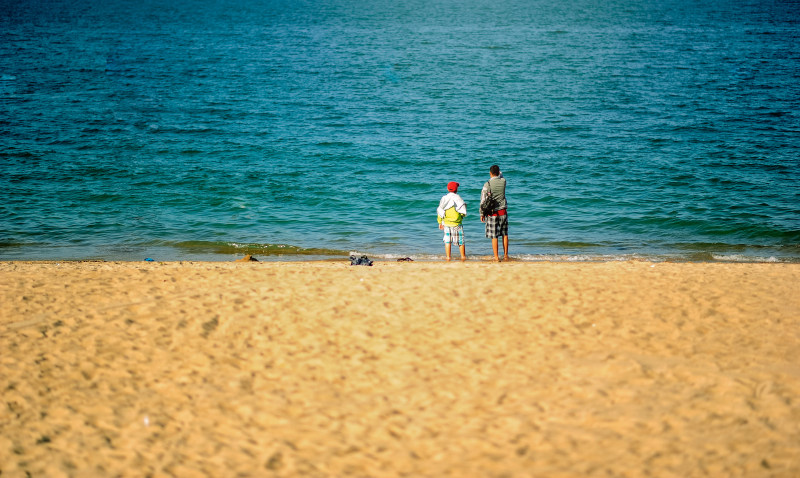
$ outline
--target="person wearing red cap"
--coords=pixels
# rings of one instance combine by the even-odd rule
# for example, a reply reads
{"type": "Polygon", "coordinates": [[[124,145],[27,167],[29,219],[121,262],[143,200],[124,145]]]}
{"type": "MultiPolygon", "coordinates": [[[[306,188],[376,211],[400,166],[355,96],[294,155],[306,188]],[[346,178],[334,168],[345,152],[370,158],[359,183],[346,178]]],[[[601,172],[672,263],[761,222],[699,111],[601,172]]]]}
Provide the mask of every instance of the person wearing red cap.
{"type": "Polygon", "coordinates": [[[462,261],[466,260],[465,246],[464,239],[462,221],[467,214],[467,208],[465,203],[461,197],[456,193],[460,183],[454,182],[449,182],[447,186],[448,193],[441,198],[437,211],[437,218],[439,225],[439,229],[444,231],[444,235],[443,239],[445,246],[446,260],[451,261],[451,245],[454,244],[458,245],[462,261]]]}

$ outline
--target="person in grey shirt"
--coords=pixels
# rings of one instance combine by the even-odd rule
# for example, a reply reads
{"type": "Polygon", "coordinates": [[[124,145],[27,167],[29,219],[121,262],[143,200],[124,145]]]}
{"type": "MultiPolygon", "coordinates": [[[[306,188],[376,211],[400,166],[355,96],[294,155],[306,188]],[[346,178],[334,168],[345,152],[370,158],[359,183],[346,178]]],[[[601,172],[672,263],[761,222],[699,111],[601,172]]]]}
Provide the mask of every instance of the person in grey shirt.
{"type": "Polygon", "coordinates": [[[503,176],[498,165],[492,165],[490,168],[490,178],[484,186],[481,192],[481,221],[485,223],[485,233],[487,238],[491,238],[494,257],[494,261],[500,261],[498,246],[498,239],[502,237],[504,256],[503,260],[509,261],[507,203],[505,194],[506,184],[506,180],[503,176]],[[484,211],[484,206],[490,194],[494,204],[491,211],[484,211]]]}

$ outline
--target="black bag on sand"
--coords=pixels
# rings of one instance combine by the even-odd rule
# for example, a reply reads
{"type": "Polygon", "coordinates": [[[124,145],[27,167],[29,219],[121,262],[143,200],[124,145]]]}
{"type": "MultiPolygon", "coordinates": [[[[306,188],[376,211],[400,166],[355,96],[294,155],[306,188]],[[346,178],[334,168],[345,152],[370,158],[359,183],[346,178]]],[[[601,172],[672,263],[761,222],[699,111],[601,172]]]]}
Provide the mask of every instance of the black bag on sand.
{"type": "Polygon", "coordinates": [[[357,257],[353,255],[350,256],[351,264],[352,265],[360,265],[371,266],[373,265],[373,261],[369,260],[367,256],[365,255],[360,256],[362,257],[357,257]]]}

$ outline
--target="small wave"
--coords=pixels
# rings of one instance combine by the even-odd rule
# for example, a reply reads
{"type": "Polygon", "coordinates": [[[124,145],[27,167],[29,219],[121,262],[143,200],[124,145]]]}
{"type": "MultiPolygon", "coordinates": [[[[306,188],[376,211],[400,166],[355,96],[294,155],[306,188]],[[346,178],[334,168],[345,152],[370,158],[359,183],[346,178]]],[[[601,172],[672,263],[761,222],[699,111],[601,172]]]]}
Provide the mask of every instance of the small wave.
{"type": "Polygon", "coordinates": [[[283,244],[242,243],[230,242],[196,241],[184,241],[175,243],[165,243],[163,242],[157,245],[174,247],[190,253],[236,254],[244,254],[270,256],[347,256],[347,251],[319,248],[305,248],[293,245],[283,244]]]}
{"type": "Polygon", "coordinates": [[[31,244],[22,243],[22,242],[0,240],[0,249],[9,248],[19,248],[31,245],[31,244]]]}
{"type": "Polygon", "coordinates": [[[728,255],[720,254],[711,254],[713,260],[721,262],[751,263],[755,262],[760,263],[768,263],[793,262],[785,259],[782,260],[774,256],[763,257],[755,256],[751,256],[740,254],[732,254],[728,255]]]}
{"type": "Polygon", "coordinates": [[[617,262],[635,260],[646,260],[657,261],[664,260],[654,257],[648,258],[637,255],[622,255],[600,254],[562,254],[554,253],[552,254],[523,254],[517,255],[511,254],[514,260],[526,262],[617,262]]]}
{"type": "Polygon", "coordinates": [[[596,243],[579,242],[569,241],[550,241],[552,242],[541,243],[541,244],[549,247],[564,248],[583,248],[604,247],[608,246],[596,243]]]}
{"type": "Polygon", "coordinates": [[[799,263],[800,259],[788,257],[764,256],[759,256],[740,254],[725,255],[706,252],[699,252],[687,254],[560,254],[556,253],[550,254],[528,254],[512,255],[513,259],[525,262],[615,262],[634,261],[657,262],[675,262],[679,263],[698,262],[723,262],[746,263],[799,263]]]}
{"type": "Polygon", "coordinates": [[[691,262],[707,262],[715,260],[715,255],[709,252],[702,251],[696,252],[689,253],[686,257],[687,260],[691,262]]]}

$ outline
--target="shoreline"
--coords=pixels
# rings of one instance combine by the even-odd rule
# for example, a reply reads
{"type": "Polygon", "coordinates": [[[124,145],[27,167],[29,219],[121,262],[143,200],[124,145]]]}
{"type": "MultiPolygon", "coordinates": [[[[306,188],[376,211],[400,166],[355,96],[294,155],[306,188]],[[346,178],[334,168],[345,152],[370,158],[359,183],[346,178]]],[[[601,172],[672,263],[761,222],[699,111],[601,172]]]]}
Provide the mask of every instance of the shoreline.
{"type": "MultiPolygon", "coordinates": [[[[800,264],[800,258],[790,257],[773,257],[739,256],[695,259],[687,257],[634,255],[624,256],[568,254],[536,255],[512,255],[510,260],[499,262],[538,264],[536,263],[569,264],[629,263],[672,264],[771,264],[796,265],[800,264]]],[[[54,259],[50,258],[36,259],[0,258],[0,263],[117,263],[124,264],[147,263],[189,263],[200,264],[205,263],[214,264],[236,262],[242,262],[244,257],[251,256],[255,259],[251,262],[270,263],[288,263],[292,264],[350,262],[349,256],[319,256],[310,258],[306,255],[291,255],[287,256],[238,254],[240,255],[223,255],[216,259],[200,258],[176,258],[147,260],[143,259],[81,258],[54,259]]],[[[377,263],[387,263],[402,262],[406,258],[412,258],[408,262],[431,263],[445,263],[444,254],[376,255],[358,252],[353,252],[357,256],[366,255],[369,259],[377,263]]],[[[487,255],[468,255],[466,263],[478,263],[495,262],[491,254],[487,255]]],[[[451,262],[463,262],[456,255],[451,262]]]]}
{"type": "Polygon", "coordinates": [[[794,476],[800,473],[800,370],[795,363],[800,347],[800,265],[780,263],[575,262],[377,261],[370,268],[341,261],[192,262],[0,261],[0,349],[0,384],[7,409],[0,417],[0,471],[10,476],[94,474],[208,476],[231,474],[289,476],[401,476],[585,476],[598,474],[676,476],[794,476]]]}
{"type": "MultiPolygon", "coordinates": [[[[291,262],[347,260],[350,255],[367,255],[371,260],[394,261],[399,258],[410,257],[416,261],[438,261],[444,259],[444,248],[424,249],[400,246],[384,248],[379,250],[354,248],[346,249],[307,248],[284,244],[255,244],[228,242],[213,243],[193,241],[187,241],[185,245],[159,246],[112,246],[101,248],[94,246],[81,246],[75,249],[58,247],[10,247],[0,248],[0,261],[57,261],[103,260],[111,262],[136,262],[151,258],[159,262],[219,262],[234,261],[246,255],[251,255],[264,262],[291,262]]],[[[576,246],[562,245],[536,245],[512,244],[512,257],[515,261],[534,262],[623,262],[627,261],[723,263],[800,263],[800,250],[795,246],[699,245],[695,247],[675,245],[644,247],[623,247],[596,245],[576,246]]],[[[492,255],[489,241],[468,242],[467,253],[469,261],[491,259],[492,255]]]]}

